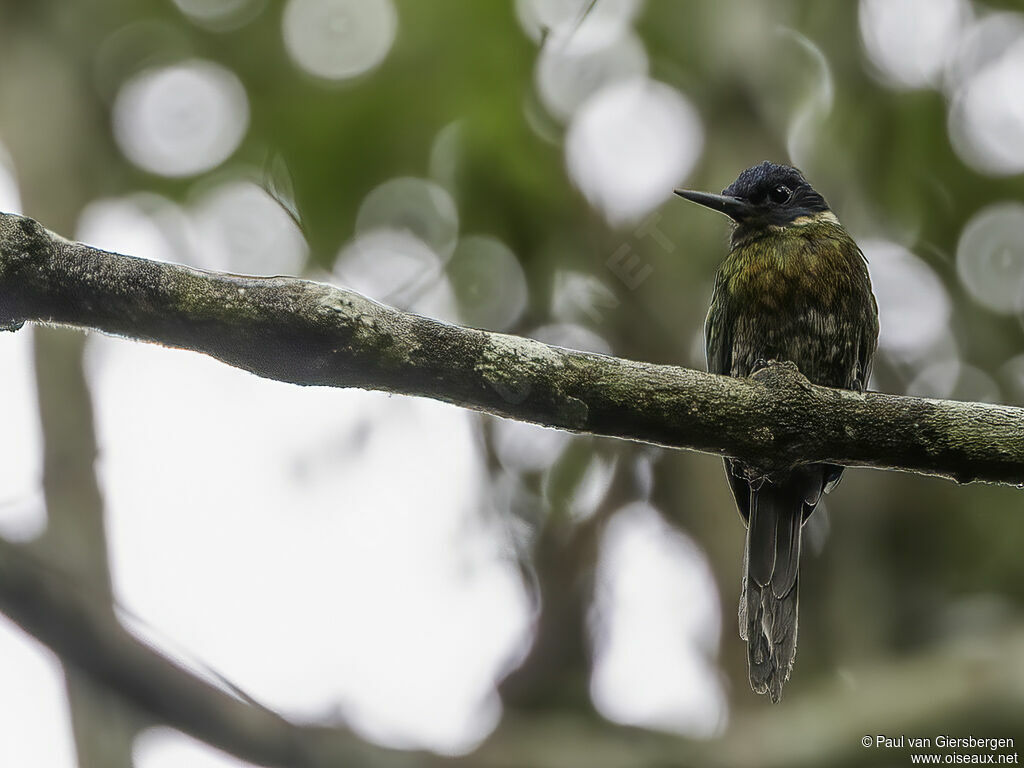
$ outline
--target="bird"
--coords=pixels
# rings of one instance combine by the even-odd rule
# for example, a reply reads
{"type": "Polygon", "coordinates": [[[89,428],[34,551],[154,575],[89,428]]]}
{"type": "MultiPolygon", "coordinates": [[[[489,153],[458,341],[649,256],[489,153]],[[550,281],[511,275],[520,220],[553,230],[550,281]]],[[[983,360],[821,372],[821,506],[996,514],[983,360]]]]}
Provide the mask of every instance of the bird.
{"type": "MultiPolygon", "coordinates": [[[[732,226],[729,251],[718,270],[705,326],[705,350],[709,372],[746,378],[773,362],[790,361],[814,384],[862,392],[866,388],[878,339],[878,312],[865,256],[824,199],[795,167],[766,161],[746,169],[720,195],[684,189],[674,190],[678,196],[729,216],[732,226]]],[[[735,458],[726,458],[726,475],[746,531],[738,620],[740,637],[747,642],[749,680],[752,690],[777,703],[794,667],[797,638],[801,530],[823,495],[838,484],[844,468],[817,462],[781,471],[767,471],[735,458]]]]}

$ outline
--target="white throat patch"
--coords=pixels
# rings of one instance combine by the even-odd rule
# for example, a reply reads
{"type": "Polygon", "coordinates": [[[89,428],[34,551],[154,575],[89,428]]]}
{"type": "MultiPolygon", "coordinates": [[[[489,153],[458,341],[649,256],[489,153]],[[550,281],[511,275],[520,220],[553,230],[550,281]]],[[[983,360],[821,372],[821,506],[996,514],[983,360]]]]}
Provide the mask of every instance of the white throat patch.
{"type": "Polygon", "coordinates": [[[807,216],[802,216],[795,219],[790,223],[790,226],[805,226],[816,223],[821,223],[825,222],[839,225],[839,221],[836,215],[830,210],[826,210],[807,216]]]}

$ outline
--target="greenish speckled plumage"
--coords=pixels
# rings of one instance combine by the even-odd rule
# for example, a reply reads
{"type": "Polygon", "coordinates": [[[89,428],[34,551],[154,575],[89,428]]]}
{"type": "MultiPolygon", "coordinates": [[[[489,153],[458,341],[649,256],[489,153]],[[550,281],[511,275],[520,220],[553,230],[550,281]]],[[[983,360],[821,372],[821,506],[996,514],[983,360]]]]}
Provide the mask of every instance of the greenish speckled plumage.
{"type": "MultiPolygon", "coordinates": [[[[767,162],[744,171],[721,196],[680,190],[679,195],[729,215],[735,223],[730,251],[719,270],[704,333],[709,371],[738,377],[749,376],[769,361],[792,361],[812,383],[863,391],[869,377],[878,334],[877,311],[864,256],[819,195],[796,169],[767,162]]],[[[747,532],[739,613],[740,636],[747,641],[751,689],[778,702],[795,660],[798,619],[799,565],[801,529],[821,497],[839,481],[842,467],[812,463],[789,472],[768,473],[728,458],[727,475],[747,532]]]]}
{"type": "Polygon", "coordinates": [[[720,267],[705,330],[707,359],[710,371],[735,376],[750,376],[758,360],[788,360],[796,363],[805,377],[821,385],[861,390],[866,384],[877,337],[877,315],[866,265],[858,246],[840,225],[826,220],[756,233],[743,233],[720,267]]]}

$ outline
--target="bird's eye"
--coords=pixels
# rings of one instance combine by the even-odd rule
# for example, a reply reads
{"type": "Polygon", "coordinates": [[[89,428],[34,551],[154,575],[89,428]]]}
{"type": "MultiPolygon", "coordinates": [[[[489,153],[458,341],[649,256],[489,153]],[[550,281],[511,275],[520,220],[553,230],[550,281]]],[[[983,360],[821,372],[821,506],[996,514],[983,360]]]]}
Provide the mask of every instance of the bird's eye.
{"type": "Polygon", "coordinates": [[[792,195],[791,189],[787,186],[783,185],[779,185],[769,192],[769,199],[776,204],[782,204],[788,201],[792,195]]]}

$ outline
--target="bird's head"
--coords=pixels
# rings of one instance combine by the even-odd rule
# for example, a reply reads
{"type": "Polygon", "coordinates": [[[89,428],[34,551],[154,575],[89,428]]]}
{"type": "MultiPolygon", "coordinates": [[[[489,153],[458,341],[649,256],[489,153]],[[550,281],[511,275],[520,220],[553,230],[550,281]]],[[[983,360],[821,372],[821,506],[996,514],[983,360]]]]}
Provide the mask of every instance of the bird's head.
{"type": "Polygon", "coordinates": [[[798,169],[766,161],[742,171],[738,177],[721,195],[689,190],[674,190],[678,196],[728,215],[741,229],[754,231],[773,227],[783,228],[796,224],[802,224],[825,219],[836,221],[823,197],[813,189],[798,169]]]}

